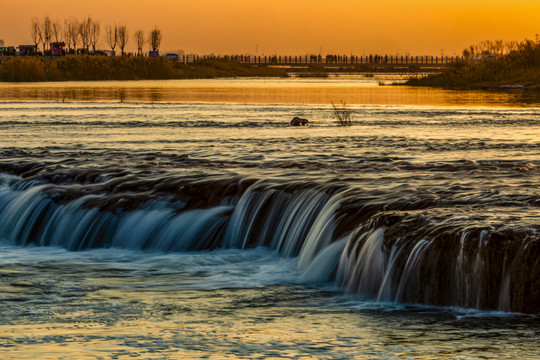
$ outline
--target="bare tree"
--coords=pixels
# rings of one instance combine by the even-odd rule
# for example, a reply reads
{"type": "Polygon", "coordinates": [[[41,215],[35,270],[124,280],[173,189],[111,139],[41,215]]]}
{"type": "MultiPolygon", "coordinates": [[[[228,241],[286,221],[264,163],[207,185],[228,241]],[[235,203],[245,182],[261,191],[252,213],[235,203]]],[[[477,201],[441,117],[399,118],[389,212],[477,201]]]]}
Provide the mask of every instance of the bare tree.
{"type": "Polygon", "coordinates": [[[72,49],[71,43],[70,28],[70,24],[69,19],[64,19],[64,24],[62,34],[63,34],[63,38],[66,43],[68,49],[72,49]]]}
{"type": "MultiPolygon", "coordinates": [[[[468,50],[469,54],[469,59],[474,59],[476,55],[476,47],[474,45],[470,45],[468,50]]],[[[465,57],[467,57],[466,55],[465,57]]],[[[465,53],[464,54],[465,56],[465,53]]]]}
{"type": "Polygon", "coordinates": [[[125,25],[123,25],[118,27],[117,31],[118,39],[118,46],[121,50],[121,54],[124,55],[124,50],[127,44],[129,38],[129,34],[127,29],[125,25]]]}
{"type": "Polygon", "coordinates": [[[31,23],[31,35],[33,43],[37,46],[42,42],[42,38],[43,36],[41,24],[38,18],[32,18],[31,23]]]}
{"type": "Polygon", "coordinates": [[[495,43],[495,50],[497,54],[497,55],[502,56],[504,53],[504,44],[503,40],[496,40],[495,43]]]}
{"type": "Polygon", "coordinates": [[[48,46],[50,49],[50,41],[52,37],[52,24],[50,18],[46,16],[43,21],[42,26],[43,38],[42,36],[43,47],[44,53],[46,49],[48,46]]]}
{"type": "Polygon", "coordinates": [[[143,52],[142,52],[145,41],[144,33],[143,30],[138,29],[134,34],[134,39],[136,43],[137,49],[137,55],[142,55],[143,52]]]}
{"type": "Polygon", "coordinates": [[[506,43],[506,48],[508,53],[510,53],[517,50],[518,48],[518,43],[515,41],[510,41],[506,43]]]}
{"type": "Polygon", "coordinates": [[[84,48],[88,51],[90,44],[90,29],[92,22],[91,18],[89,16],[88,18],[82,21],[79,25],[79,33],[81,40],[83,48],[84,48]]]}
{"type": "Polygon", "coordinates": [[[155,29],[150,32],[149,42],[153,51],[157,51],[160,45],[162,39],[162,35],[160,30],[159,30],[156,25],[155,29]]]}
{"type": "Polygon", "coordinates": [[[100,31],[100,26],[99,22],[93,20],[90,26],[90,45],[91,45],[94,52],[95,52],[95,48],[97,43],[99,39],[100,31]]]}
{"type": "Polygon", "coordinates": [[[61,40],[62,34],[62,26],[60,22],[61,21],[56,20],[51,23],[51,33],[52,39],[54,42],[58,42],[61,40]]]}
{"type": "Polygon", "coordinates": [[[68,30],[70,41],[70,42],[73,46],[73,50],[77,51],[77,45],[80,35],[79,28],[80,30],[80,25],[77,19],[73,18],[69,20],[68,30]]]}
{"type": "Polygon", "coordinates": [[[116,26],[108,25],[106,29],[105,30],[107,43],[111,49],[112,53],[113,52],[117,45],[118,35],[117,28],[116,26]]]}

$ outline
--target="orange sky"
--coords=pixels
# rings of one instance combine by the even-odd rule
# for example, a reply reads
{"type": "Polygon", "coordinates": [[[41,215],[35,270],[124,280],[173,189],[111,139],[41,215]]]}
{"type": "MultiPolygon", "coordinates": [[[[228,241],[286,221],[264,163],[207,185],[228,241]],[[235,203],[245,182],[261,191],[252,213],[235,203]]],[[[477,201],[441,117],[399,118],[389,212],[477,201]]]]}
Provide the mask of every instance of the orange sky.
{"type": "MultiPolygon", "coordinates": [[[[358,54],[383,53],[440,54],[453,55],[469,45],[484,40],[512,40],[533,39],[540,30],[540,0],[310,0],[66,0],[20,0],[5,2],[1,5],[0,38],[8,44],[30,43],[30,18],[47,15],[54,19],[91,16],[103,25],[111,23],[125,24],[132,33],[139,28],[147,32],[157,25],[163,32],[162,51],[182,49],[190,53],[208,54],[245,53],[271,54],[276,53],[285,54],[326,53],[358,54]]],[[[134,50],[134,41],[130,39],[128,50],[134,50]]],[[[108,48],[102,38],[99,48],[108,48]]]]}

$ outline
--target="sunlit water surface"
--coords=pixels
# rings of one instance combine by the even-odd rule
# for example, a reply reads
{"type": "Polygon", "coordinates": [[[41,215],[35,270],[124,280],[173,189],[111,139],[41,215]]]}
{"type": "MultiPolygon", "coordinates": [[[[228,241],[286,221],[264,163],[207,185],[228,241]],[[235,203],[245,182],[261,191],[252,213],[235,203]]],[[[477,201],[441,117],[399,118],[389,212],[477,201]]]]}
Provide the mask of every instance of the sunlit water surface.
{"type": "MultiPolygon", "coordinates": [[[[230,80],[171,82],[0,85],[0,149],[3,162],[44,161],[75,169],[121,167],[141,176],[242,176],[277,181],[337,182],[372,191],[405,194],[416,191],[436,192],[458,186],[466,197],[486,191],[526,197],[538,193],[540,158],[540,110],[536,101],[525,101],[520,95],[491,94],[377,86],[377,80],[230,80]],[[354,122],[352,127],[337,127],[329,101],[350,103],[354,122]],[[287,124],[294,115],[311,119],[310,127],[294,128],[287,124]]],[[[0,359],[64,359],[184,359],[188,358],[301,359],[435,359],[540,358],[540,323],[537,316],[496,312],[389,303],[346,293],[334,283],[310,282],[308,274],[298,267],[298,259],[264,248],[244,250],[227,249],[193,252],[168,252],[121,249],[98,249],[75,252],[58,247],[17,246],[3,238],[0,250],[0,359]]],[[[477,210],[491,222],[502,218],[521,226],[538,225],[540,213],[537,203],[527,207],[505,207],[502,214],[495,205],[477,210]]]]}

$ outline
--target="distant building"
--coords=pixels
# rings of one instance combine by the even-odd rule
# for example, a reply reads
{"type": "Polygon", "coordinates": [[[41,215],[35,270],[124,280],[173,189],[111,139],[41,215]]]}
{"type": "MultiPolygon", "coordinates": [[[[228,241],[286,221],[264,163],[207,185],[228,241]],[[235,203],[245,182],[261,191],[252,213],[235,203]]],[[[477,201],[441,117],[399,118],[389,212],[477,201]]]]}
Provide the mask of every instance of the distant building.
{"type": "Polygon", "coordinates": [[[0,39],[0,47],[4,47],[5,44],[3,39],[0,39]]]}

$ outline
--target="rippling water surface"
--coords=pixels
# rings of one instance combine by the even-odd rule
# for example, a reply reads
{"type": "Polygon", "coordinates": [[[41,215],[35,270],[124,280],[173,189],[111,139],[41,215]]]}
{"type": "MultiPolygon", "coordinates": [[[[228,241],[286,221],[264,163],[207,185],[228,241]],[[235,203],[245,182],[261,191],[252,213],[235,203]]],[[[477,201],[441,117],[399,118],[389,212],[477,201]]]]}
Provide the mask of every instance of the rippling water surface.
{"type": "Polygon", "coordinates": [[[277,80],[266,79],[169,82],[79,83],[0,85],[0,129],[0,357],[8,359],[53,358],[181,359],[188,358],[319,358],[323,359],[438,358],[540,358],[540,321],[540,109],[537,101],[518,94],[495,94],[377,86],[379,79],[277,80]],[[336,126],[330,101],[346,100],[353,115],[353,127],[336,126]],[[288,122],[296,115],[311,120],[309,127],[291,127],[288,122]]]}

